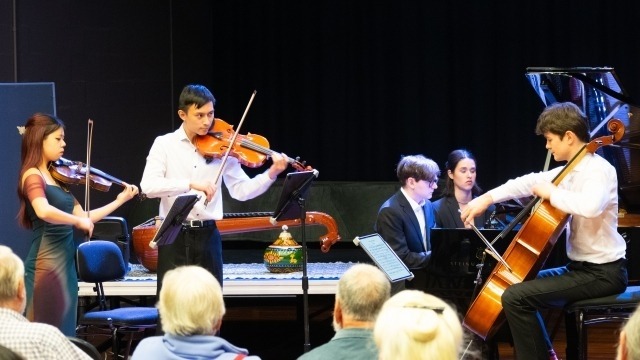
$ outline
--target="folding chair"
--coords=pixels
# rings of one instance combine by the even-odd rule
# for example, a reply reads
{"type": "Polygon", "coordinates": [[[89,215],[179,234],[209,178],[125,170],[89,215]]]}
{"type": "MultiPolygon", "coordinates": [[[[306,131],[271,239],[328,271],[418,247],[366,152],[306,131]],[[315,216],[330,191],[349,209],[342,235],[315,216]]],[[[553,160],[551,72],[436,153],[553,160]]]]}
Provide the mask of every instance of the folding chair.
{"type": "Polygon", "coordinates": [[[133,339],[142,338],[147,329],[155,329],[158,321],[158,313],[155,307],[125,307],[108,310],[106,298],[102,282],[111,281],[123,278],[126,273],[126,269],[121,251],[115,243],[104,240],[94,240],[80,244],[77,249],[76,260],[79,281],[95,283],[95,289],[98,299],[99,310],[87,312],[80,317],[76,333],[78,337],[87,339],[92,336],[106,336],[107,340],[97,348],[102,352],[111,347],[115,360],[120,357],[127,359],[130,353],[133,339]],[[126,341],[125,353],[120,354],[120,340],[126,341]]]}

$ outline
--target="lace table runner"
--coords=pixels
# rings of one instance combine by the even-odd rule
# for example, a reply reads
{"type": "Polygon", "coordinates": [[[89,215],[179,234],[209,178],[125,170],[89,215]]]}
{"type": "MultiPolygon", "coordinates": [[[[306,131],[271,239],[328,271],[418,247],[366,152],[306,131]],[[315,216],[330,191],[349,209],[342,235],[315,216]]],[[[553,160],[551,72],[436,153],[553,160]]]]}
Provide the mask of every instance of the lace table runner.
{"type": "MultiPolygon", "coordinates": [[[[287,273],[270,273],[263,264],[257,263],[243,264],[223,264],[223,276],[225,280],[243,280],[270,279],[289,280],[302,279],[302,271],[287,273]]],[[[309,263],[307,267],[307,276],[309,279],[326,280],[336,280],[340,278],[343,273],[356,263],[332,262],[334,263],[309,263]]],[[[148,280],[156,280],[156,274],[149,271],[140,264],[131,264],[131,269],[125,277],[125,281],[148,280]]]]}

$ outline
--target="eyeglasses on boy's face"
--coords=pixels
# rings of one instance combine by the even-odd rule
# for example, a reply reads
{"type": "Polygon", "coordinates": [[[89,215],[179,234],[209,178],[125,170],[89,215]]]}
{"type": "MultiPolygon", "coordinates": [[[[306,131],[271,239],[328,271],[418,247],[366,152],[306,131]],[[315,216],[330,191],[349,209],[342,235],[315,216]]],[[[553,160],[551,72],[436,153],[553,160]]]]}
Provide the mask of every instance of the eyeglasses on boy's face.
{"type": "Polygon", "coordinates": [[[437,186],[438,178],[434,178],[436,179],[428,180],[424,180],[424,181],[429,183],[427,184],[431,187],[435,186],[436,184],[437,186]]]}

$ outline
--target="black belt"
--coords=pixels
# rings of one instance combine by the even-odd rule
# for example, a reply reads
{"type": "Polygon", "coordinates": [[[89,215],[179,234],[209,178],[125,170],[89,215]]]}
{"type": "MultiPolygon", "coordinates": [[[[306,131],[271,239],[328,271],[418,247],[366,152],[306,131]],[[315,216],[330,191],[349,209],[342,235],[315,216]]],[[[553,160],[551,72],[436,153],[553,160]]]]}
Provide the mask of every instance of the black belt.
{"type": "Polygon", "coordinates": [[[215,220],[191,220],[189,221],[183,222],[182,225],[185,228],[215,228],[216,224],[215,220]]]}

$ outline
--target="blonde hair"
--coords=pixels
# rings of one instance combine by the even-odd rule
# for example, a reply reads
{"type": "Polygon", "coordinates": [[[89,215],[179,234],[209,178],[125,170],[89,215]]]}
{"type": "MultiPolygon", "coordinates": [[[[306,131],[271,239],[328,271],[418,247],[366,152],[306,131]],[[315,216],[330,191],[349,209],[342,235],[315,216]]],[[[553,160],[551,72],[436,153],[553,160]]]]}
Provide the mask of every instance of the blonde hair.
{"type": "Polygon", "coordinates": [[[392,359],[429,359],[452,360],[458,359],[463,339],[463,330],[457,313],[446,302],[435,296],[416,290],[404,290],[391,297],[384,305],[378,316],[374,329],[374,338],[379,351],[379,359],[387,360],[392,359]]]}
{"type": "Polygon", "coordinates": [[[210,272],[199,266],[181,266],[167,272],[164,277],[159,300],[157,307],[161,318],[163,331],[168,334],[185,336],[194,335],[212,335],[216,333],[218,324],[226,312],[221,287],[216,279],[210,272]]]}
{"type": "Polygon", "coordinates": [[[19,285],[24,278],[24,265],[22,261],[9,247],[0,244],[0,304],[15,299],[18,294],[19,285]]]}
{"type": "MultiPolygon", "coordinates": [[[[630,360],[640,360],[640,307],[638,307],[631,316],[623,327],[622,331],[625,335],[625,340],[626,344],[624,349],[619,349],[626,355],[625,359],[630,360]]],[[[620,352],[619,353],[618,359],[622,359],[620,352]]]]}

